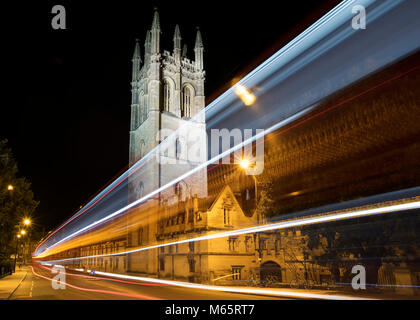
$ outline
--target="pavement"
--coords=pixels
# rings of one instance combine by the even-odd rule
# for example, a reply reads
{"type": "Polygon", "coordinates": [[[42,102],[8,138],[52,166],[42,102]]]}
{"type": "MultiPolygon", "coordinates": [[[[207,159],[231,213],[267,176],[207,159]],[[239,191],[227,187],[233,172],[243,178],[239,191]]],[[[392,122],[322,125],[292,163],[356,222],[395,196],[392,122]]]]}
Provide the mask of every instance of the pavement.
{"type": "Polygon", "coordinates": [[[18,265],[17,267],[16,265],[16,272],[11,275],[5,277],[1,279],[0,280],[0,300],[8,300],[18,288],[25,279],[26,278],[28,273],[31,272],[30,266],[23,266],[19,269],[18,265]]]}

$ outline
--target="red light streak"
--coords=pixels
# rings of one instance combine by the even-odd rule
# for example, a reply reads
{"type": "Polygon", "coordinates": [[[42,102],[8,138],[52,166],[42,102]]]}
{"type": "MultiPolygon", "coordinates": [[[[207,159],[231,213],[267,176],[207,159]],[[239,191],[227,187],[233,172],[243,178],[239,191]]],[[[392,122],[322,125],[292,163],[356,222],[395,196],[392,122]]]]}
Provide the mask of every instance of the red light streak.
{"type": "MultiPolygon", "coordinates": [[[[70,283],[64,283],[65,285],[75,289],[83,291],[101,293],[113,295],[130,297],[138,299],[147,300],[164,300],[157,298],[153,297],[134,294],[120,292],[107,290],[93,289],[85,288],[69,284],[70,283]]],[[[35,272],[33,266],[31,266],[32,272],[35,276],[51,281],[53,280],[53,279],[39,274],[35,272]]]]}

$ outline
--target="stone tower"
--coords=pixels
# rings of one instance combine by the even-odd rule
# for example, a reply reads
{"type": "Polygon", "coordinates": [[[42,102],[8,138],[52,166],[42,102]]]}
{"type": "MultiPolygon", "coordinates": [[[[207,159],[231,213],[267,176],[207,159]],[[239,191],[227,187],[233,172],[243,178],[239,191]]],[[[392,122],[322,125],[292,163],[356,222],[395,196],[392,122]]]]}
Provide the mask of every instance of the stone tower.
{"type": "MultiPolygon", "coordinates": [[[[158,12],[155,8],[151,29],[147,31],[144,46],[144,61],[142,58],[140,44],[137,39],[132,62],[132,94],[130,140],[129,157],[130,167],[143,158],[154,148],[160,144],[159,133],[169,130],[175,131],[180,128],[188,132],[198,131],[205,135],[205,120],[204,113],[198,114],[205,106],[204,84],[205,76],[203,61],[203,45],[200,30],[197,29],[194,51],[195,57],[194,61],[187,58],[186,45],[181,46],[181,34],[179,26],[175,26],[172,52],[161,50],[160,45],[161,27],[158,12]]],[[[198,158],[192,160],[187,156],[188,142],[176,139],[174,148],[162,155],[163,161],[157,161],[155,155],[143,159],[146,163],[130,181],[131,199],[140,197],[162,186],[207,160],[207,153],[205,142],[198,158]],[[176,164],[166,162],[174,157],[178,160],[176,164]],[[175,154],[171,150],[175,150],[175,154]]],[[[203,173],[187,179],[180,185],[185,195],[203,197],[207,196],[207,174],[203,173]]]]}

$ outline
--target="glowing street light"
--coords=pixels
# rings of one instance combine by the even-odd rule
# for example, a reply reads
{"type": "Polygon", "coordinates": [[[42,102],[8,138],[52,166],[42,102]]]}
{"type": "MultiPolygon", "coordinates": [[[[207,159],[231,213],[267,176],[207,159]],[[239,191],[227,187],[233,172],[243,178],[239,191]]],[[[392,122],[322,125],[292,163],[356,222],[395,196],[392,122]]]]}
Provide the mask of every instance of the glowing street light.
{"type": "Polygon", "coordinates": [[[24,219],[23,223],[27,226],[29,226],[31,224],[31,220],[29,218],[25,218],[27,219],[24,219]]]}
{"type": "Polygon", "coordinates": [[[250,166],[250,162],[246,159],[242,159],[240,162],[240,166],[245,169],[249,167],[250,166]]]}
{"type": "Polygon", "coordinates": [[[17,238],[21,238],[21,235],[19,234],[18,233],[17,238]]]}
{"type": "Polygon", "coordinates": [[[26,230],[21,230],[20,234],[21,232],[21,235],[25,235],[26,234],[26,230]]]}
{"type": "Polygon", "coordinates": [[[13,191],[14,190],[14,186],[12,185],[8,185],[7,189],[10,191],[13,191]]]}
{"type": "MultiPolygon", "coordinates": [[[[252,175],[254,181],[255,195],[256,207],[258,204],[258,185],[257,178],[254,176],[256,175],[251,174],[251,177],[252,175]]],[[[242,168],[245,169],[249,168],[251,166],[251,162],[248,159],[244,158],[239,163],[242,168]]],[[[258,218],[258,223],[259,221],[259,216],[258,218]]]]}
{"type": "Polygon", "coordinates": [[[238,83],[235,87],[234,91],[247,107],[253,104],[256,100],[256,98],[254,94],[248,89],[244,86],[239,84],[238,83]]]}

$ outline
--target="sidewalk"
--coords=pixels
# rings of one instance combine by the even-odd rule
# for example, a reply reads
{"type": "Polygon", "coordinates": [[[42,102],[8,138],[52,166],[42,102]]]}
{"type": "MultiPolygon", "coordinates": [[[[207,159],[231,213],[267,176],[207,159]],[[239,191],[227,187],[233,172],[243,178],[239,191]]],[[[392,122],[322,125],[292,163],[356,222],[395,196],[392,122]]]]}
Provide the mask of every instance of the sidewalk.
{"type": "Polygon", "coordinates": [[[18,266],[17,268],[16,266],[16,272],[11,275],[5,277],[1,279],[0,280],[0,300],[7,300],[23,281],[30,270],[30,266],[21,266],[23,267],[19,270],[18,266]]]}

